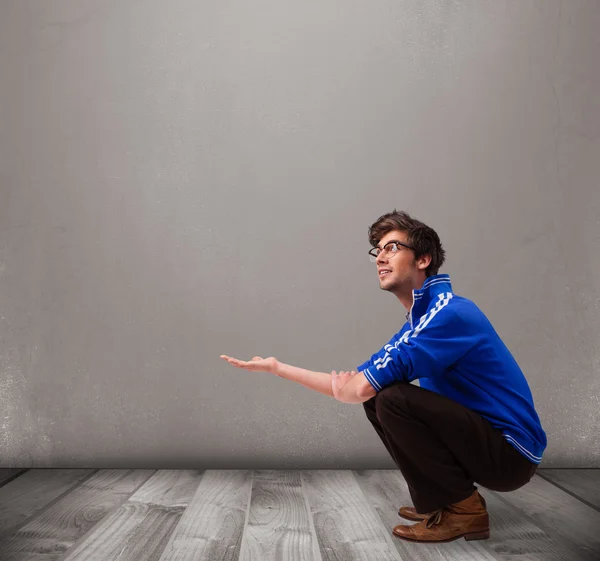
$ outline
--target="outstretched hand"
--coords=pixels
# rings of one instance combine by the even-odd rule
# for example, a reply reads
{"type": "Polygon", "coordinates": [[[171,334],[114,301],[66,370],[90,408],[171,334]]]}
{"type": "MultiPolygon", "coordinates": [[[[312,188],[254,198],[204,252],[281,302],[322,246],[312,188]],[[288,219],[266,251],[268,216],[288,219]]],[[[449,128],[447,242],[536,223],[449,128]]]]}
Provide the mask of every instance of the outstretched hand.
{"type": "Polygon", "coordinates": [[[275,357],[263,358],[259,356],[254,356],[251,361],[244,361],[225,355],[220,355],[220,357],[236,367],[252,371],[262,371],[276,374],[278,362],[275,357]]]}

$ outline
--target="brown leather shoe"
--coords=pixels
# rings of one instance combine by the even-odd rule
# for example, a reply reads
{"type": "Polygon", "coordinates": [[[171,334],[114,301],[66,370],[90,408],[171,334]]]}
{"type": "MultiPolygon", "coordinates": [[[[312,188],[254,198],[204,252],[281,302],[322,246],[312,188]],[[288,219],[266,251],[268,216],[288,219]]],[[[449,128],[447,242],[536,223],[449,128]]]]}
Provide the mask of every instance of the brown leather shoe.
{"type": "Polygon", "coordinates": [[[398,515],[406,519],[416,521],[420,521],[425,519],[427,515],[417,513],[414,507],[408,506],[401,506],[398,512],[398,515]]]}
{"type": "Polygon", "coordinates": [[[464,536],[465,540],[485,539],[489,538],[489,518],[483,498],[476,489],[471,496],[463,500],[441,508],[431,513],[425,514],[426,518],[416,524],[410,526],[404,525],[395,526],[393,530],[394,535],[407,540],[419,542],[449,542],[464,536]]]}
{"type": "MultiPolygon", "coordinates": [[[[409,520],[416,521],[420,521],[426,519],[431,513],[422,514],[418,513],[414,507],[408,506],[400,506],[398,513],[399,516],[409,520]]],[[[485,508],[486,504],[484,497],[480,495],[480,498],[485,508]]]]}

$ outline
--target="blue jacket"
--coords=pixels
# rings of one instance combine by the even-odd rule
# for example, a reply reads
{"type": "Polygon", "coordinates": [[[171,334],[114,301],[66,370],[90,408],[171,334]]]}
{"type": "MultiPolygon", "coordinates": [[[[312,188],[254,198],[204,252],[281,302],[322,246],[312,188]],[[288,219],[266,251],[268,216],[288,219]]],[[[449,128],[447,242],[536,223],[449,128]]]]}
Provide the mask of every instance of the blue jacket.
{"type": "Polygon", "coordinates": [[[378,352],[356,369],[362,371],[377,392],[393,382],[419,380],[420,386],[443,395],[478,413],[494,427],[501,430],[506,440],[531,462],[539,464],[547,444],[547,438],[534,407],[531,391],[521,369],[483,312],[470,300],[453,294],[449,275],[442,274],[428,277],[420,290],[413,290],[413,304],[402,329],[378,352]]]}

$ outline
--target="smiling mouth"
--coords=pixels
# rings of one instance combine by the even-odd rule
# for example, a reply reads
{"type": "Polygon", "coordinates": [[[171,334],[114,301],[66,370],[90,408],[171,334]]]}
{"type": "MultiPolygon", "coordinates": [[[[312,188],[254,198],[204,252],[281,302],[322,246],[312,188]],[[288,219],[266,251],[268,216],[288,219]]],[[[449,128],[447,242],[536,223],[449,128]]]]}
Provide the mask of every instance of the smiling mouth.
{"type": "Polygon", "coordinates": [[[385,272],[379,273],[379,276],[382,277],[387,275],[391,273],[392,272],[389,271],[385,272]]]}

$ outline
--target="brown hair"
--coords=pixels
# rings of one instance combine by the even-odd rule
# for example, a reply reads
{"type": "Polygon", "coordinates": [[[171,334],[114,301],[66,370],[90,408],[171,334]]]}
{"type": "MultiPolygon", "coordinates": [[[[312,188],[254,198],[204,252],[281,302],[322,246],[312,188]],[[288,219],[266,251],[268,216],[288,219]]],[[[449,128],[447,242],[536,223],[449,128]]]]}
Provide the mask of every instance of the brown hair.
{"type": "Polygon", "coordinates": [[[369,241],[372,246],[376,247],[381,239],[390,231],[397,230],[404,232],[407,236],[407,243],[415,249],[415,258],[425,255],[431,255],[431,262],[426,271],[426,277],[437,275],[438,271],[445,261],[445,251],[442,246],[439,236],[433,229],[421,222],[411,217],[407,212],[394,210],[393,212],[385,214],[378,218],[376,222],[372,224],[368,231],[369,241]]]}

